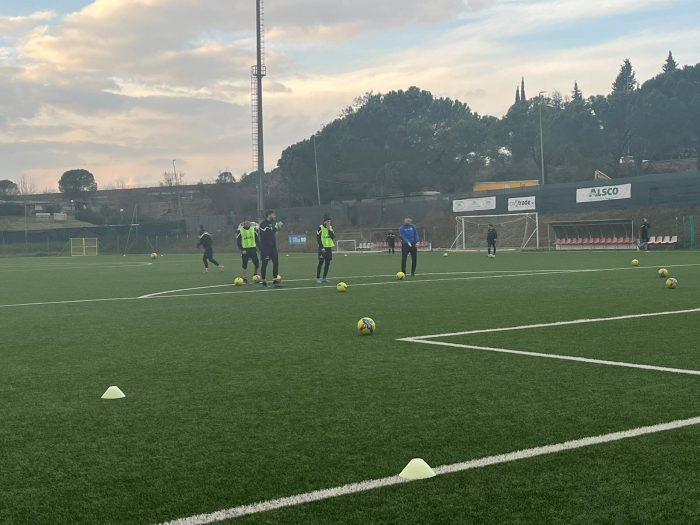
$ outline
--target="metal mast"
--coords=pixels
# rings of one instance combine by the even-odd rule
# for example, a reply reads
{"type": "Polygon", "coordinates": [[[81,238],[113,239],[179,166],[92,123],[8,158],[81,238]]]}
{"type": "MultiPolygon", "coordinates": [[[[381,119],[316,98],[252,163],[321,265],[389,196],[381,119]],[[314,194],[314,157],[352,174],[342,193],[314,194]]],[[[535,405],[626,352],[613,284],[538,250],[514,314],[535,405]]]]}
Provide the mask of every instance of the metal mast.
{"type": "Polygon", "coordinates": [[[264,63],[264,9],[263,0],[256,0],[257,53],[257,64],[251,68],[252,141],[253,149],[253,166],[257,173],[257,206],[258,218],[262,218],[264,211],[263,177],[265,172],[264,163],[263,105],[262,94],[263,96],[262,80],[266,73],[266,67],[264,63]]]}

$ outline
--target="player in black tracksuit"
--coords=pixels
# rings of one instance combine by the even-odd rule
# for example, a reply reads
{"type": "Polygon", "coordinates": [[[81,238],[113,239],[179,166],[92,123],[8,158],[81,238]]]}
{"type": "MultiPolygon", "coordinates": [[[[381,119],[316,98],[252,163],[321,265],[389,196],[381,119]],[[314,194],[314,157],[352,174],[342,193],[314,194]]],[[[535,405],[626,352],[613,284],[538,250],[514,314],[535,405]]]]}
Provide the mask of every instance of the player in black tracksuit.
{"type": "Polygon", "coordinates": [[[495,228],[492,224],[488,224],[487,237],[488,253],[489,257],[495,257],[496,253],[496,241],[498,236],[495,228]],[[493,249],[493,255],[491,254],[493,249]]]}
{"type": "Polygon", "coordinates": [[[273,285],[276,287],[282,287],[278,278],[279,272],[279,259],[276,242],[276,233],[281,223],[276,222],[276,214],[272,209],[265,212],[265,220],[261,222],[259,227],[260,247],[262,259],[261,277],[263,286],[267,286],[266,275],[268,263],[271,261],[273,266],[273,285]]]}
{"type": "Polygon", "coordinates": [[[224,271],[224,266],[219,264],[213,257],[213,240],[210,234],[205,230],[203,225],[200,225],[199,238],[197,248],[201,247],[204,249],[203,260],[204,265],[205,269],[205,273],[208,272],[208,263],[209,261],[218,267],[220,271],[224,271]]]}

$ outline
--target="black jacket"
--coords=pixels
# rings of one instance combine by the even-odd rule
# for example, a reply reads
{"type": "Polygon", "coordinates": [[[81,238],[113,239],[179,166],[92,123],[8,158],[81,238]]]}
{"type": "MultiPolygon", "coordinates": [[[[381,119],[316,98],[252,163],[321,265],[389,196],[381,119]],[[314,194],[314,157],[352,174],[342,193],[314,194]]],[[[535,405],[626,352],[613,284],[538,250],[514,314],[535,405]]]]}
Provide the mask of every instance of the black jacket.
{"type": "Polygon", "coordinates": [[[213,240],[211,236],[208,232],[204,231],[201,235],[200,233],[199,240],[197,246],[197,248],[202,247],[207,250],[211,249],[213,244],[213,240]]]}
{"type": "Polygon", "coordinates": [[[265,219],[267,220],[262,221],[259,227],[260,248],[263,253],[271,253],[277,251],[276,240],[276,233],[278,230],[275,222],[265,219]]]}

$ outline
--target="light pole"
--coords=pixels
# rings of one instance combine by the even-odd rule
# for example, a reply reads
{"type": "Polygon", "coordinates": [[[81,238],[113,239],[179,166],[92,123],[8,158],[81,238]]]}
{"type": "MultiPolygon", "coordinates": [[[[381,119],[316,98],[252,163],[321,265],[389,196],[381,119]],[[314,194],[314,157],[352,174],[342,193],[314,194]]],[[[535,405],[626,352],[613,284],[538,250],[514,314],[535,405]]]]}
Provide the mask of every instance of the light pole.
{"type": "Polygon", "coordinates": [[[544,158],[543,139],[542,116],[543,95],[546,91],[540,91],[539,94],[540,101],[539,108],[539,132],[540,136],[541,170],[541,181],[543,186],[545,183],[545,175],[544,158]]]}
{"type": "Polygon", "coordinates": [[[314,134],[313,137],[314,154],[315,168],[316,179],[317,193],[317,197],[318,205],[320,208],[321,204],[320,193],[319,176],[317,156],[316,138],[316,134],[314,134]]]}

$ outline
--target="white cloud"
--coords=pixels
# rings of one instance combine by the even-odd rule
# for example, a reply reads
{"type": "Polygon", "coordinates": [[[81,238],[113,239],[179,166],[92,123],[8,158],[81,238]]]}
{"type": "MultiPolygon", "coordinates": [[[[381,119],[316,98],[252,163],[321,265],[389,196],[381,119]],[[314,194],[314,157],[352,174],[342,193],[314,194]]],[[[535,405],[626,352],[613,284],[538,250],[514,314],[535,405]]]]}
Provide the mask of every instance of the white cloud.
{"type": "MultiPolygon", "coordinates": [[[[80,11],[63,16],[44,11],[24,17],[0,17],[0,32],[6,37],[0,46],[0,150],[9,169],[32,174],[40,187],[55,183],[57,171],[84,166],[106,181],[113,177],[155,182],[165,168],[162,159],[179,158],[192,181],[226,168],[236,173],[250,170],[250,66],[254,61],[254,2],[239,0],[97,0],[80,11]]],[[[684,27],[654,23],[648,32],[634,34],[621,27],[616,38],[586,38],[591,44],[565,48],[543,44],[522,49],[519,42],[565,26],[613,16],[624,16],[666,6],[670,14],[683,0],[627,0],[582,2],[578,0],[384,0],[288,0],[266,4],[268,75],[265,83],[266,167],[273,167],[283,148],[307,136],[332,119],[359,94],[418,86],[439,95],[462,99],[482,114],[503,114],[512,102],[516,83],[524,74],[530,94],[540,90],[568,92],[576,79],[586,94],[607,92],[623,58],[631,58],[640,80],[656,74],[669,48],[681,63],[696,59],[700,31],[690,22],[684,27]],[[328,74],[315,60],[318,56],[335,65],[328,74]],[[393,37],[400,37],[401,45],[393,45],[393,37]]]]}

